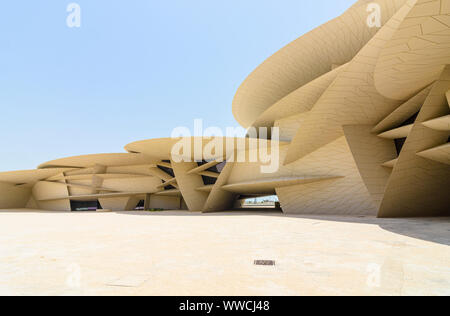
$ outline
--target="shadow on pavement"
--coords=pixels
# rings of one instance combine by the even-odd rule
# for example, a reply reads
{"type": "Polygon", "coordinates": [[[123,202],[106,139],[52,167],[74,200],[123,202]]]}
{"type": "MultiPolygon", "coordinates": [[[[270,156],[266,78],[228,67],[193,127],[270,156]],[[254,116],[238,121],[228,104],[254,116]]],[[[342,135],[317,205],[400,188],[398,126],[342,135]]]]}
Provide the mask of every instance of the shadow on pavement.
{"type": "Polygon", "coordinates": [[[340,222],[371,225],[376,225],[389,232],[409,237],[450,246],[450,217],[436,218],[396,218],[394,219],[378,218],[371,216],[341,216],[319,215],[295,215],[285,214],[280,211],[272,209],[240,209],[238,210],[223,212],[207,213],[180,211],[142,212],[144,211],[118,212],[121,214],[140,216],[185,216],[189,217],[196,216],[208,216],[212,217],[235,216],[260,216],[279,217],[297,219],[304,219],[318,221],[323,221],[340,222]]]}

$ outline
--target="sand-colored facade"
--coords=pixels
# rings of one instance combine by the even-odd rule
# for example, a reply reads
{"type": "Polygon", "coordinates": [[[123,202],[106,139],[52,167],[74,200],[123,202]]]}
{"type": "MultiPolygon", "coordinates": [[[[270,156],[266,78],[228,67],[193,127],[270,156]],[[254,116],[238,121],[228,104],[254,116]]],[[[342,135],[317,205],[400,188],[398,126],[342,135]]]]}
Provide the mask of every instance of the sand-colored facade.
{"type": "MultiPolygon", "coordinates": [[[[171,150],[178,139],[162,139],[141,141],[125,146],[127,153],[103,154],[66,158],[42,164],[36,170],[0,173],[0,208],[35,208],[60,211],[68,211],[84,206],[115,210],[132,210],[140,203],[145,208],[180,209],[209,212],[232,209],[240,199],[255,196],[278,195],[283,212],[292,214],[369,215],[385,217],[434,216],[450,216],[450,107],[450,0],[360,0],[341,16],[304,35],[275,54],[256,69],[239,88],[233,102],[233,114],[244,128],[278,127],[280,131],[279,160],[276,172],[265,173],[260,170],[266,161],[232,162],[226,147],[220,154],[211,154],[195,163],[198,157],[192,156],[192,162],[180,162],[171,150]],[[370,27],[367,22],[369,5],[378,4],[381,12],[381,27],[370,27]]],[[[199,143],[202,148],[208,147],[209,139],[188,138],[188,142],[199,143]]],[[[247,143],[241,150],[249,157],[254,149],[247,143]]]]}

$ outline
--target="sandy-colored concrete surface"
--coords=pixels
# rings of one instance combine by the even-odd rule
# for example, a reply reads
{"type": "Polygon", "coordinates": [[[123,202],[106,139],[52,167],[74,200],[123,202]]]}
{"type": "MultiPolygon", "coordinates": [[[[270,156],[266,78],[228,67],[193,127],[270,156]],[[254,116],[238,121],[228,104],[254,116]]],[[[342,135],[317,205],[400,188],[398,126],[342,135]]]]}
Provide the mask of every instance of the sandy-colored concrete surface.
{"type": "Polygon", "coordinates": [[[264,212],[244,213],[194,214],[183,212],[148,213],[142,212],[102,213],[67,213],[16,211],[1,211],[0,216],[0,295],[383,295],[450,295],[450,219],[387,219],[340,217],[303,217],[264,212]],[[257,259],[276,260],[276,267],[263,267],[252,264],[257,259]]]}

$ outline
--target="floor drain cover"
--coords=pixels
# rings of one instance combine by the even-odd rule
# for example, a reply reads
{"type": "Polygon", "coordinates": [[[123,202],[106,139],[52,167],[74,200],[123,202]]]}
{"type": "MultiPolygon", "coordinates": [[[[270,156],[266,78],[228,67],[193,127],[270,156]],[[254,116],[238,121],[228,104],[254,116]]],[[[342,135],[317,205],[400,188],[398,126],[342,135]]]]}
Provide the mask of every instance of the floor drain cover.
{"type": "Polygon", "coordinates": [[[254,263],[254,265],[263,266],[275,266],[275,261],[273,260],[255,260],[254,263]]]}

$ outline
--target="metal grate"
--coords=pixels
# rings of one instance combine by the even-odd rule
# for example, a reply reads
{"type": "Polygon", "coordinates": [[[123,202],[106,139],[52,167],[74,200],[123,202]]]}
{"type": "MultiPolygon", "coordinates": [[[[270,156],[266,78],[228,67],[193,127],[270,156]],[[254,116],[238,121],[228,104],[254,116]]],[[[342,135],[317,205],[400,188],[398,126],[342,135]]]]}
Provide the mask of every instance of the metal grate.
{"type": "Polygon", "coordinates": [[[275,266],[275,261],[273,260],[255,260],[254,263],[254,265],[263,266],[275,266]]]}

